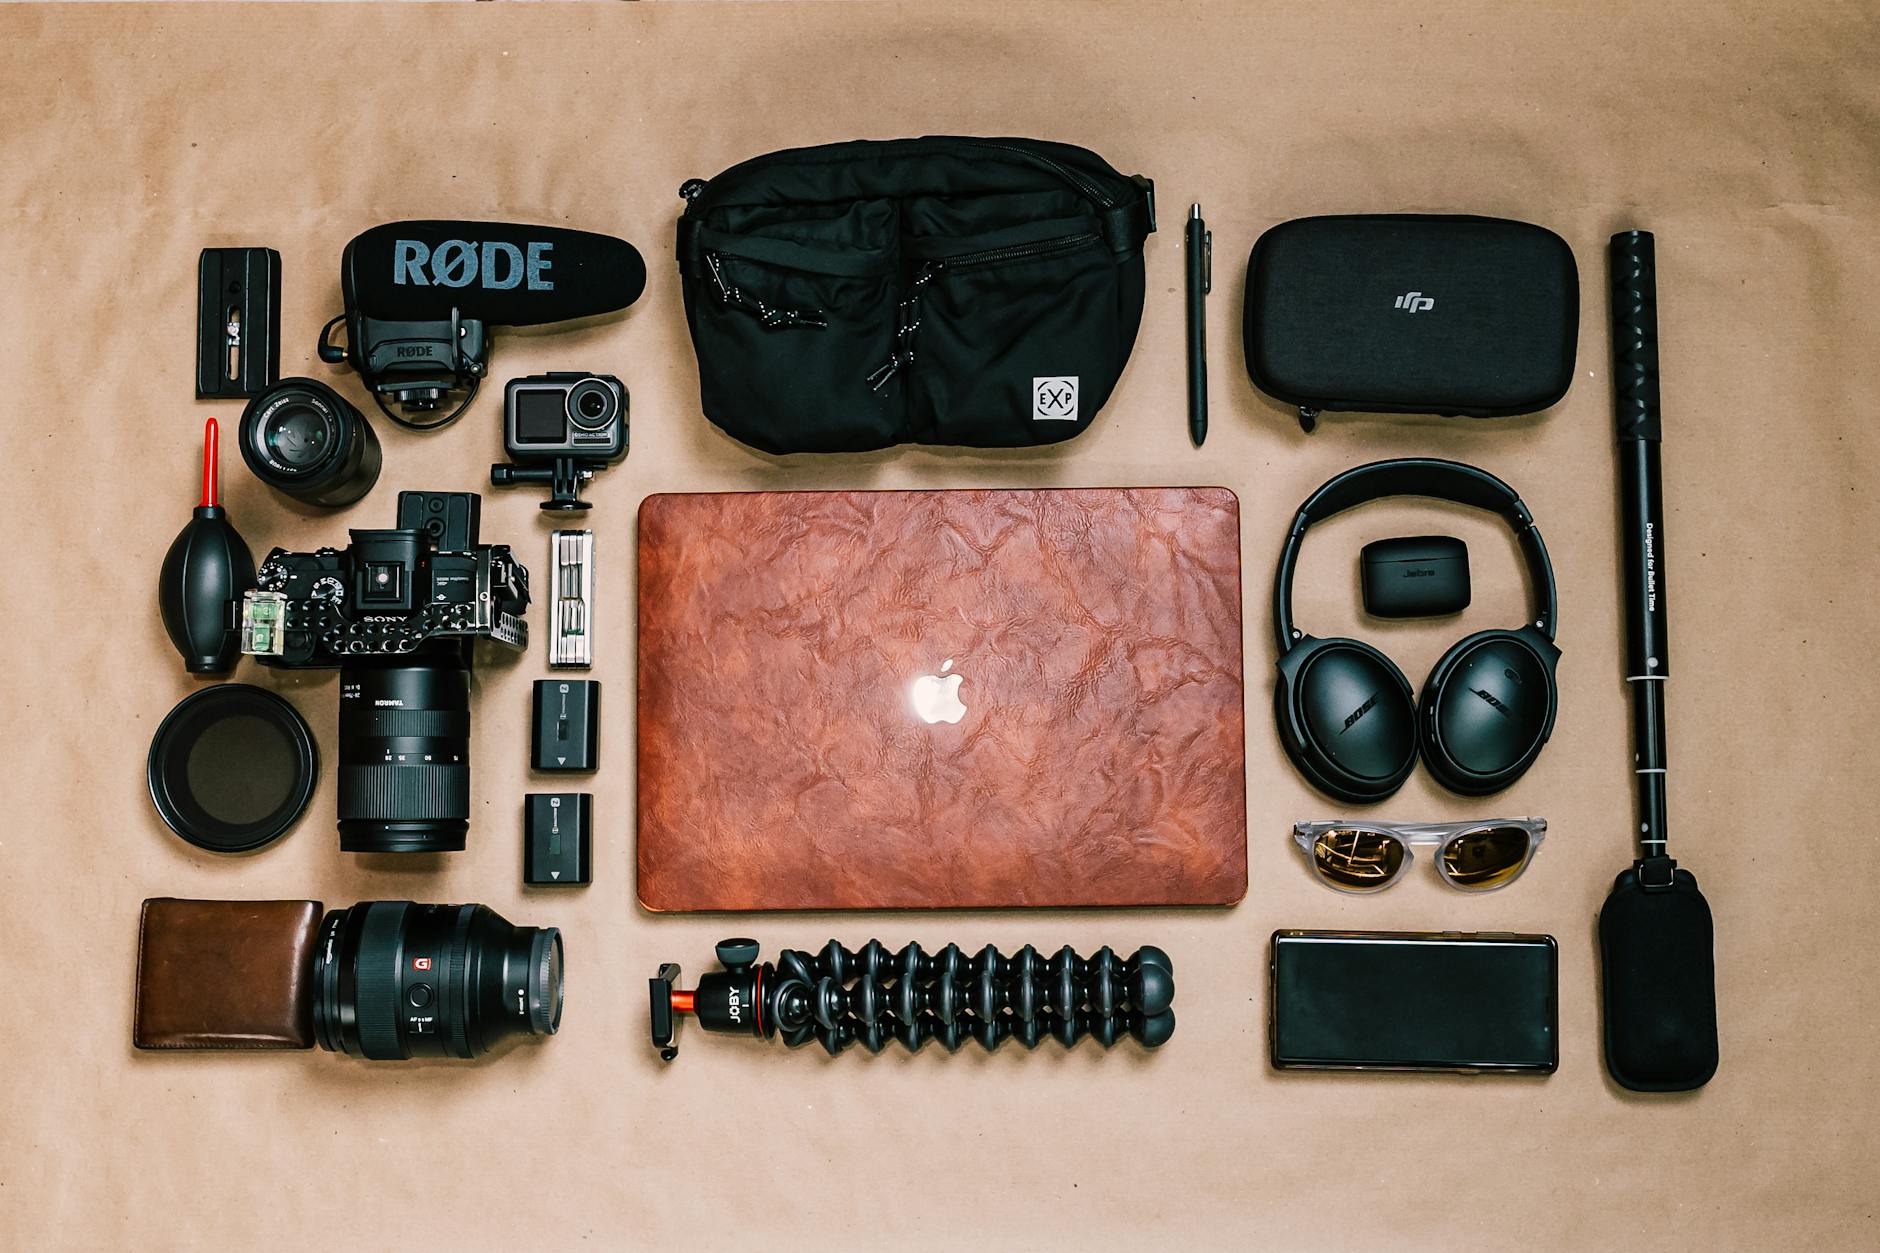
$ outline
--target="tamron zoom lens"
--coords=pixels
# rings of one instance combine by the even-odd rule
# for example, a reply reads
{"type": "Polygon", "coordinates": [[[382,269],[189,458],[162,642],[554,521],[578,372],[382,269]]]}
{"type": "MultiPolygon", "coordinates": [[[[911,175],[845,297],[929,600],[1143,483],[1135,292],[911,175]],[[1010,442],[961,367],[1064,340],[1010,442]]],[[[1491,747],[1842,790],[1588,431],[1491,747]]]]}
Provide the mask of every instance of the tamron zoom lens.
{"type": "Polygon", "coordinates": [[[469,698],[467,669],[459,656],[437,656],[405,658],[362,658],[341,663],[338,804],[340,845],[347,852],[444,852],[464,849],[469,813],[469,698]]]}
{"type": "Polygon", "coordinates": [[[249,468],[263,482],[297,500],[324,508],[347,505],[363,497],[377,481],[381,466],[381,449],[375,434],[361,412],[324,383],[308,378],[286,378],[251,399],[244,411],[240,427],[240,449],[249,468]]]}
{"type": "Polygon", "coordinates": [[[404,901],[375,901],[329,912],[323,920],[312,960],[315,1035],[321,1048],[373,1060],[403,1060],[418,1057],[478,1058],[509,1037],[553,1035],[559,1029],[563,990],[563,947],[558,929],[514,926],[483,904],[420,904],[404,901]]]}

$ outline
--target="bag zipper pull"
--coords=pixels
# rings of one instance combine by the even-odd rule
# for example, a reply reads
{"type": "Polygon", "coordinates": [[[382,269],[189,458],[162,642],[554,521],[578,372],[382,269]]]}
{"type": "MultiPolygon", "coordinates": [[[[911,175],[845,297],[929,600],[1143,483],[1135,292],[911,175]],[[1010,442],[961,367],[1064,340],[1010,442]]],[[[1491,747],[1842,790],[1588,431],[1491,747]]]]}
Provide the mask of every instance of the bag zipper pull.
{"type": "Polygon", "coordinates": [[[745,294],[740,287],[728,281],[724,273],[721,256],[715,252],[705,252],[704,259],[722,305],[726,307],[737,307],[754,314],[766,329],[781,329],[795,327],[822,329],[828,327],[826,317],[818,311],[804,312],[791,308],[779,308],[770,306],[759,298],[745,294]]]}
{"type": "Polygon", "coordinates": [[[678,193],[681,198],[688,202],[694,201],[703,193],[707,186],[706,180],[693,178],[685,181],[679,189],[678,193]]]}
{"type": "Polygon", "coordinates": [[[866,381],[872,391],[879,392],[904,365],[911,364],[915,358],[914,339],[920,327],[919,304],[922,289],[946,268],[944,260],[932,260],[923,264],[910,285],[908,293],[897,305],[897,324],[889,360],[868,375],[866,381]]]}

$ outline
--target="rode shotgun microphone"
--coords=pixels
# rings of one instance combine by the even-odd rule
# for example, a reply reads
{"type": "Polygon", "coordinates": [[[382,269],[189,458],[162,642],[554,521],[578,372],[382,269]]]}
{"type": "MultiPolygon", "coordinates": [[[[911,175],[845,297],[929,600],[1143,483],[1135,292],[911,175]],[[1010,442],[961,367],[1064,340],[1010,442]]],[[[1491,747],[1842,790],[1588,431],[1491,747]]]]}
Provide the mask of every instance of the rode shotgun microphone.
{"type": "Polygon", "coordinates": [[[345,312],[329,321],[320,333],[319,356],[331,365],[350,360],[389,419],[413,429],[435,429],[455,419],[468,406],[488,368],[490,326],[540,326],[609,313],[628,307],[643,291],[646,273],[642,257],[630,243],[610,236],[556,227],[436,220],[389,223],[366,230],[347,245],[342,260],[341,283],[345,312]],[[332,328],[344,322],[347,340],[343,346],[331,341],[332,328]],[[456,405],[440,418],[435,414],[454,401],[456,405]]]}
{"type": "Polygon", "coordinates": [[[1600,913],[1604,1034],[1607,1070],[1621,1086],[1637,1091],[1685,1091],[1704,1086],[1718,1066],[1712,915],[1692,873],[1679,867],[1668,851],[1665,709],[1668,645],[1661,475],[1654,237],[1632,230],[1613,236],[1610,246],[1613,357],[1623,518],[1624,574],[1628,601],[1627,680],[1632,692],[1640,855],[1617,879],[1600,913]]]}

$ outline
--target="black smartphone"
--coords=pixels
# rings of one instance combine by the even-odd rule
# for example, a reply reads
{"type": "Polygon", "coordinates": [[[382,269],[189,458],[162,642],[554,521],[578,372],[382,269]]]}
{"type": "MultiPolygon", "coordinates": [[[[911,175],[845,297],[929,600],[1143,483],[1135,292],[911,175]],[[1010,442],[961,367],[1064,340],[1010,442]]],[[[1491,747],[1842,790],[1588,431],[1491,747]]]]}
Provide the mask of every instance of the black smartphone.
{"type": "Polygon", "coordinates": [[[1275,1068],[1551,1073],[1557,1069],[1557,947],[1553,936],[1498,933],[1410,933],[1280,930],[1272,935],[1270,1041],[1275,1068]]]}

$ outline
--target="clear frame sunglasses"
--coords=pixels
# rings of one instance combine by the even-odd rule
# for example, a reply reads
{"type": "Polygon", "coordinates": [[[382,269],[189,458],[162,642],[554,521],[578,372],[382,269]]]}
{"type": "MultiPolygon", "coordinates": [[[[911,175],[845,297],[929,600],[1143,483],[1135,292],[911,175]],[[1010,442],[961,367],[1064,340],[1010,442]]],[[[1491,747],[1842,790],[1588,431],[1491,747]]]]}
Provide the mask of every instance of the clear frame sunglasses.
{"type": "Polygon", "coordinates": [[[1509,885],[1526,870],[1546,836],[1545,819],[1517,818],[1467,822],[1433,823],[1384,823],[1353,821],[1302,822],[1295,825],[1292,836],[1320,880],[1336,890],[1357,893],[1379,892],[1400,880],[1413,858],[1413,845],[1436,845],[1435,863],[1440,877],[1454,889],[1472,892],[1492,891],[1509,885]]]}

